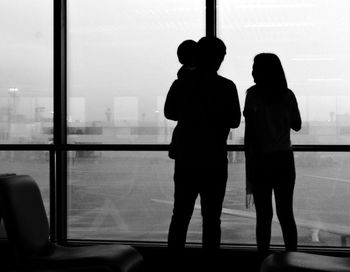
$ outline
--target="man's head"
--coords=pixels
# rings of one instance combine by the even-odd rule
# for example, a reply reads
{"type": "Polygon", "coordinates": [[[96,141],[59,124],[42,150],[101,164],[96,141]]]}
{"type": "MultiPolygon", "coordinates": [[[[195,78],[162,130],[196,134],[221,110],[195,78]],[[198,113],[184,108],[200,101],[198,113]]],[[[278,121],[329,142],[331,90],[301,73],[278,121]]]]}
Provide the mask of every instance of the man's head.
{"type": "Polygon", "coordinates": [[[226,54],[226,47],[223,41],[220,39],[216,37],[202,37],[198,42],[198,65],[201,70],[209,71],[213,72],[218,70],[226,54]]]}

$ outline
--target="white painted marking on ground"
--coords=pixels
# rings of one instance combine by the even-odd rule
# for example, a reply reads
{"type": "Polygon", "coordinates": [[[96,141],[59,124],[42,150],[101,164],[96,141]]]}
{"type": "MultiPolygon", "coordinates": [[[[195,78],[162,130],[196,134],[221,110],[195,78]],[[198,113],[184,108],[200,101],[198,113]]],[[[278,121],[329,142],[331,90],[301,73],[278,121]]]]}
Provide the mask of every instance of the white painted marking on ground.
{"type": "Polygon", "coordinates": [[[304,175],[304,176],[313,178],[317,178],[331,181],[336,181],[344,183],[350,183],[350,180],[343,179],[330,177],[323,176],[309,175],[304,175]]]}
{"type": "MultiPolygon", "coordinates": [[[[319,231],[321,230],[337,234],[341,236],[350,237],[350,229],[348,226],[344,226],[336,224],[308,220],[296,218],[296,224],[299,226],[310,228],[312,231],[311,235],[312,241],[317,242],[319,241],[319,231]]],[[[253,212],[245,211],[234,209],[223,208],[222,213],[227,214],[249,218],[255,219],[257,215],[253,212]]],[[[155,202],[166,204],[173,205],[173,202],[171,201],[156,199],[150,199],[155,202]]],[[[277,218],[273,216],[273,222],[279,223],[277,218]]],[[[199,205],[195,205],[196,210],[202,207],[199,205]]]]}

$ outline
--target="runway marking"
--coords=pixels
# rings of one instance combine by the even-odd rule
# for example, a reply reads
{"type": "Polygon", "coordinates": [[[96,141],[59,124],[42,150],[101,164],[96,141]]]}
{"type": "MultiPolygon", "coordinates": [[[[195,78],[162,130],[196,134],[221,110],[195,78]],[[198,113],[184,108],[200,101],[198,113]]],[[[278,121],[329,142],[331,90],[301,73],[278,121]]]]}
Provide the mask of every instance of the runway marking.
{"type": "MultiPolygon", "coordinates": [[[[250,218],[256,218],[255,212],[243,211],[241,210],[224,208],[222,210],[223,213],[227,214],[240,216],[250,218]]],[[[171,201],[162,200],[158,199],[153,199],[151,200],[155,202],[162,203],[172,205],[173,205],[173,202],[171,201]]],[[[200,204],[196,204],[195,207],[196,209],[200,209],[201,208],[200,204]]]]}
{"type": "MultiPolygon", "coordinates": [[[[347,246],[346,240],[350,235],[350,228],[347,226],[340,225],[332,223],[327,223],[318,221],[314,221],[297,218],[295,219],[297,226],[306,227],[311,229],[311,237],[313,242],[319,242],[319,231],[321,230],[336,234],[340,236],[341,240],[342,246],[347,246]]],[[[228,214],[232,215],[255,219],[256,217],[256,212],[251,212],[234,209],[223,208],[222,211],[224,214],[228,214]]],[[[173,205],[173,201],[162,200],[158,199],[150,199],[155,202],[166,204],[173,205]]],[[[276,218],[274,212],[273,222],[279,223],[278,219],[276,218]]],[[[201,206],[196,203],[195,208],[200,210],[201,206]]]]}
{"type": "Polygon", "coordinates": [[[125,232],[131,231],[128,225],[123,218],[115,204],[108,198],[106,198],[102,207],[94,209],[88,210],[82,215],[78,216],[71,216],[69,223],[72,224],[76,224],[80,222],[82,218],[90,217],[94,218],[92,222],[87,229],[86,227],[84,231],[89,233],[93,232],[102,227],[109,227],[104,224],[109,217],[112,221],[113,219],[114,226],[118,226],[118,230],[125,232]]]}
{"type": "Polygon", "coordinates": [[[337,178],[327,177],[323,176],[309,175],[304,175],[304,176],[313,178],[317,178],[326,180],[331,181],[336,181],[344,183],[350,183],[350,180],[343,179],[337,178]]]}

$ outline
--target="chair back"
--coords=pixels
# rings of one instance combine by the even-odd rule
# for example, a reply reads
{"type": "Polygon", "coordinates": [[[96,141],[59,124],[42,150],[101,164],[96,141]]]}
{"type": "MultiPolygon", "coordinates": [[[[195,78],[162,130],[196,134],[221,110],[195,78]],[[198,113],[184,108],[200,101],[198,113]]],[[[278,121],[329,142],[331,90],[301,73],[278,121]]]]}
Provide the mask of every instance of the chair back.
{"type": "MultiPolygon", "coordinates": [[[[0,175],[0,179],[3,177],[13,176],[17,174],[13,173],[3,173],[1,174],[0,175]]],[[[1,208],[0,210],[0,226],[1,228],[1,224],[3,223],[2,220],[1,208]]]]}
{"type": "Polygon", "coordinates": [[[28,175],[12,175],[10,176],[0,176],[0,207],[2,216],[9,241],[14,247],[16,254],[20,257],[27,257],[44,253],[47,249],[49,245],[49,225],[41,194],[38,186],[32,177],[28,175]]]}

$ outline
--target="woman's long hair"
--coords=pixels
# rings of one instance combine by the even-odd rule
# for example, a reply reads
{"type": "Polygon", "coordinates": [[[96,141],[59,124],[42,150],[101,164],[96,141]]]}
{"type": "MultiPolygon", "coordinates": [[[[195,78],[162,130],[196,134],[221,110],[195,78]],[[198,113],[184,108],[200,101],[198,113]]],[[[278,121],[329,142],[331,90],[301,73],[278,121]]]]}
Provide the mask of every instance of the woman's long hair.
{"type": "Polygon", "coordinates": [[[288,88],[287,82],[283,68],[280,60],[276,54],[270,53],[261,53],[256,55],[254,59],[252,74],[255,83],[262,95],[263,95],[271,101],[280,98],[287,92],[288,88]]]}

